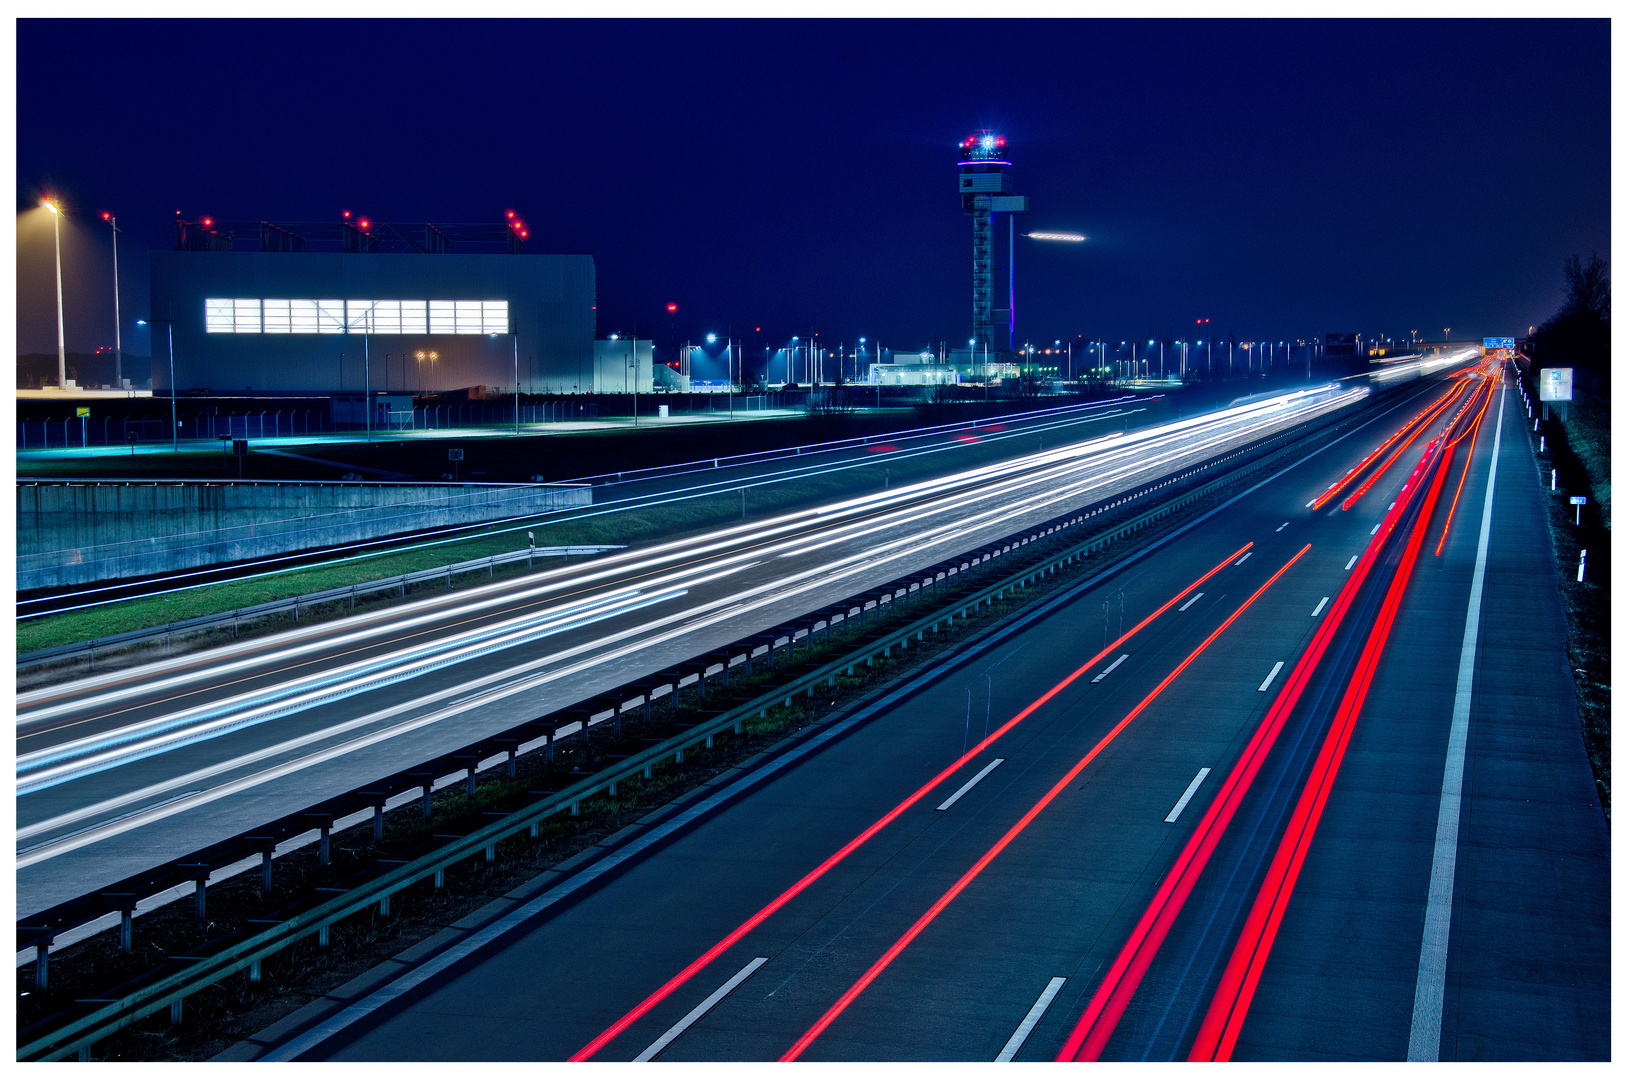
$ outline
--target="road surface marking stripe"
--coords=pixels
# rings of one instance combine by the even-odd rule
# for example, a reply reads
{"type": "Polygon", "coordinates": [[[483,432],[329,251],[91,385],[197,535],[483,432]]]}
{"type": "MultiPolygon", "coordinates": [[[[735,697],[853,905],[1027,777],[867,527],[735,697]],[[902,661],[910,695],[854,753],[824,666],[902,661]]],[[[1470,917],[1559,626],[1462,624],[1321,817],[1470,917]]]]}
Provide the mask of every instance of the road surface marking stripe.
{"type": "Polygon", "coordinates": [[[1048,1008],[1060,989],[1067,980],[1063,977],[1053,977],[996,1058],[995,1062],[1011,1062],[1048,1008]]]}
{"type": "Polygon", "coordinates": [[[1164,820],[1167,824],[1176,822],[1210,771],[1210,767],[1203,767],[1197,773],[1171,811],[1164,820]]]}
{"type": "MultiPolygon", "coordinates": [[[[568,1060],[581,1061],[589,1059],[639,1018],[825,874],[970,761],[1090,669],[1195,588],[1226,567],[1243,549],[1238,549],[1098,653],[943,770],[873,824],[819,864],[581,1048],[568,1060]]],[[[991,642],[982,642],[901,688],[840,726],[849,725],[911,695],[971,655],[987,649],[991,642]]],[[[1140,557],[1136,553],[1037,609],[1016,627],[1033,623],[1036,619],[1069,602],[1140,557]]]]}
{"type": "Polygon", "coordinates": [[[903,933],[781,1057],[781,1061],[795,1061],[911,943],[1016,838],[1152,703],[1227,629],[1242,615],[1312,547],[1306,544],[1254,592],[1192,651],[1128,713],[1113,727],[994,844],[903,933]]]}
{"type": "Polygon", "coordinates": [[[1242,564],[1251,556],[1252,552],[1248,552],[1235,561],[1234,565],[1238,566],[1242,564]]]}
{"type": "Polygon", "coordinates": [[[1305,503],[1305,508],[1312,508],[1314,504],[1315,500],[1310,500],[1306,505],[1305,503]]]}
{"type": "Polygon", "coordinates": [[[1274,531],[1277,533],[1281,531],[1290,525],[1290,522],[1288,521],[1274,531]]]}
{"type": "Polygon", "coordinates": [[[1474,672],[1491,527],[1493,502],[1505,400],[1503,393],[1498,413],[1476,558],[1463,637],[1441,795],[1407,1057],[1411,1061],[1436,1061],[1440,1059],[1445,978],[1463,781],[1474,672]]]}
{"type": "Polygon", "coordinates": [[[1370,535],[1373,536],[1378,532],[1381,526],[1381,522],[1378,522],[1373,528],[1370,532],[1370,535]]]}
{"type": "Polygon", "coordinates": [[[1331,597],[1322,597],[1320,602],[1312,612],[1310,617],[1317,617],[1325,607],[1331,597]]]}
{"type": "Polygon", "coordinates": [[[1127,659],[1129,658],[1129,654],[1123,654],[1090,681],[1095,684],[1099,682],[1111,673],[1127,659]]]}
{"type": "Polygon", "coordinates": [[[1258,688],[1259,692],[1266,692],[1274,679],[1284,667],[1284,661],[1277,661],[1274,665],[1269,674],[1258,688]]]}
{"type": "Polygon", "coordinates": [[[1006,760],[1003,758],[996,758],[973,777],[964,784],[941,804],[935,808],[939,811],[944,811],[948,809],[996,768],[1006,760]]]}
{"type": "Polygon", "coordinates": [[[1360,556],[1356,555],[1349,560],[1345,567],[1345,571],[1351,571],[1360,556]]]}
{"type": "Polygon", "coordinates": [[[637,1056],[633,1060],[637,1062],[649,1062],[767,961],[768,957],[756,957],[637,1056]]]}
{"type": "Polygon", "coordinates": [[[1204,595],[1204,592],[1198,592],[1180,607],[1178,609],[1180,612],[1185,611],[1204,595]]]}

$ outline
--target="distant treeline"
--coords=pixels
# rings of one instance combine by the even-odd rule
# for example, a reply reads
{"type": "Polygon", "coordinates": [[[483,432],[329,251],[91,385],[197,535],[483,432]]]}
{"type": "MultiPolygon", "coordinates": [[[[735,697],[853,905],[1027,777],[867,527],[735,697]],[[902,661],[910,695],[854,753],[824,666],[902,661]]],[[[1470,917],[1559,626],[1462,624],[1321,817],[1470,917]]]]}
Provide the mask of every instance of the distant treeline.
{"type": "MultiPolygon", "coordinates": [[[[115,353],[90,354],[68,352],[65,358],[67,377],[83,388],[93,388],[103,385],[114,385],[115,353]]],[[[33,389],[57,385],[58,356],[53,352],[25,354],[18,357],[16,388],[33,389]]],[[[151,378],[151,359],[145,356],[135,356],[126,351],[122,361],[122,375],[136,387],[147,388],[151,378]]]]}

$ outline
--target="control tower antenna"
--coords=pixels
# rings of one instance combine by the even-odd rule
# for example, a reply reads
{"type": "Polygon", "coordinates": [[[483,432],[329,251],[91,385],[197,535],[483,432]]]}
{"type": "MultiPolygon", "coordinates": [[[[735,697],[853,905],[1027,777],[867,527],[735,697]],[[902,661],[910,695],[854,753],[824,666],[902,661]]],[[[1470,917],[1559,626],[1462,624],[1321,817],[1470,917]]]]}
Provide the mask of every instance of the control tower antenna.
{"type": "Polygon", "coordinates": [[[1005,136],[984,129],[959,142],[959,188],[965,214],[973,219],[973,337],[976,350],[996,346],[998,351],[1012,352],[1014,347],[1014,293],[1011,243],[1010,252],[1008,307],[995,313],[1006,324],[1006,343],[993,340],[993,227],[998,214],[1028,213],[1027,197],[1012,195],[1012,180],[1007,171],[1011,164],[1006,158],[1005,136]]]}

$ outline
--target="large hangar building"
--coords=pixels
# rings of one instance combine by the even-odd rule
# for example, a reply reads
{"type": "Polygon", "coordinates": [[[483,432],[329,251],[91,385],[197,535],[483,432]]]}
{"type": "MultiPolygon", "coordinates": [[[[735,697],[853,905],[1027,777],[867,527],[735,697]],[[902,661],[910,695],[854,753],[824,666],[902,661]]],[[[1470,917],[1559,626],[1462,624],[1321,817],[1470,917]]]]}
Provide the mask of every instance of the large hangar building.
{"type": "Polygon", "coordinates": [[[293,395],[375,392],[441,393],[481,386],[491,392],[558,393],[588,392],[583,373],[595,366],[596,272],[590,255],[524,254],[525,224],[513,216],[503,225],[395,224],[362,220],[320,223],[177,221],[175,250],[151,253],[154,393],[293,395]]]}

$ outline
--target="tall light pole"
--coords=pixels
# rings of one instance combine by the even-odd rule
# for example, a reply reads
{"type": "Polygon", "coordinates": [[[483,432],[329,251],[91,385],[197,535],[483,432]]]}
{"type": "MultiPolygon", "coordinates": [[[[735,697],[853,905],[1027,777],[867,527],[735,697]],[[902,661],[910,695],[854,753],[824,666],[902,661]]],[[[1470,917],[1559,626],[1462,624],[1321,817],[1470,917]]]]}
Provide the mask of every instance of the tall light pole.
{"type": "Polygon", "coordinates": [[[519,397],[520,391],[518,357],[518,334],[512,330],[512,358],[516,383],[515,410],[515,434],[519,436],[519,397]]]}
{"type": "Polygon", "coordinates": [[[66,390],[65,344],[60,243],[60,217],[63,211],[48,197],[42,204],[52,213],[55,243],[55,254],[59,372],[58,389],[66,390]]]}
{"type": "Polygon", "coordinates": [[[122,346],[117,261],[117,236],[119,232],[116,223],[116,218],[109,212],[104,212],[102,217],[109,222],[112,232],[113,269],[115,312],[115,376],[114,385],[116,389],[123,389],[122,372],[122,346]]]}

